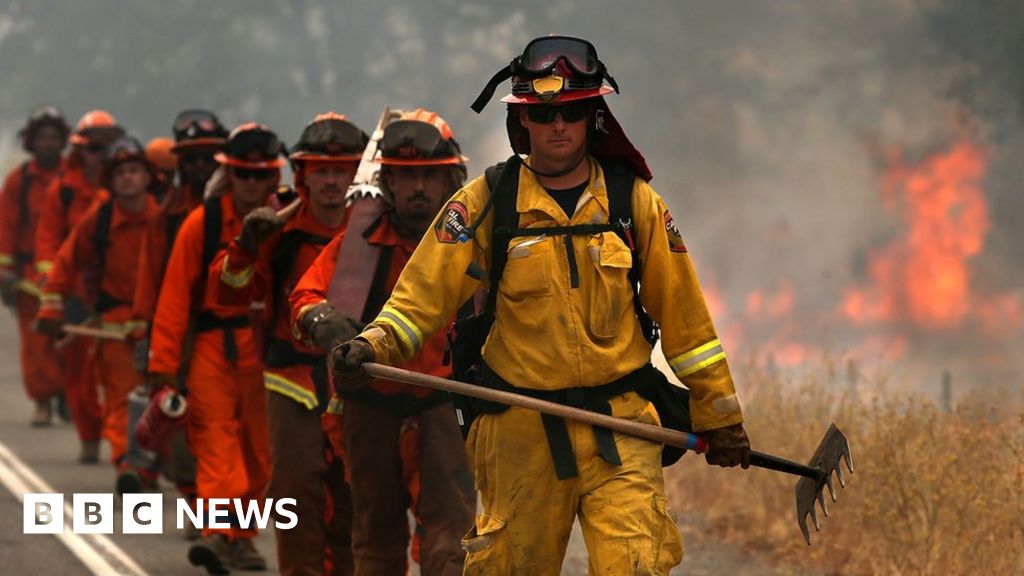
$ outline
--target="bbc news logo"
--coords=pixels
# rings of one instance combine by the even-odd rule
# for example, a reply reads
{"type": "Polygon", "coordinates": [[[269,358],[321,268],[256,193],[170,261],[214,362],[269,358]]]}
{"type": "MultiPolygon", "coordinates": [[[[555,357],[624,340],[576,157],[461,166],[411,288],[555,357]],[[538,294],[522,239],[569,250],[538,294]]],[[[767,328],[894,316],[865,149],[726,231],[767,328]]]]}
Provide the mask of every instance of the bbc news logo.
{"type": "MultiPolygon", "coordinates": [[[[203,513],[204,499],[197,499],[194,509],[186,499],[178,498],[175,505],[176,529],[183,530],[187,522],[196,528],[229,529],[234,525],[243,529],[257,528],[264,531],[271,522],[276,529],[287,530],[297,526],[298,517],[294,509],[298,502],[292,498],[253,500],[214,498],[205,500],[206,514],[203,513]],[[274,514],[278,518],[270,522],[274,514]]],[[[78,534],[113,534],[115,514],[114,495],[109,493],[77,493],[72,495],[72,532],[78,534]]],[[[64,493],[26,493],[23,502],[23,534],[59,534],[65,531],[65,508],[64,493]]],[[[161,534],[164,530],[163,494],[124,494],[121,498],[121,532],[125,534],[161,534]]]]}

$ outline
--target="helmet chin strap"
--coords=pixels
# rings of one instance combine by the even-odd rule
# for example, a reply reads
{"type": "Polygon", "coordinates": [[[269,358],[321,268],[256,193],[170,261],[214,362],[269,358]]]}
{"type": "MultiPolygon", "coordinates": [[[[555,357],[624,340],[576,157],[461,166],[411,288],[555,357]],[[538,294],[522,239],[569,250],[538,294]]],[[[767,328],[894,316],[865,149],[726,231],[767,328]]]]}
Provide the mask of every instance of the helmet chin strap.
{"type": "Polygon", "coordinates": [[[548,173],[538,171],[524,161],[522,165],[535,174],[535,175],[548,178],[555,178],[567,175],[576,169],[587,155],[585,149],[573,164],[563,169],[548,173]]]}

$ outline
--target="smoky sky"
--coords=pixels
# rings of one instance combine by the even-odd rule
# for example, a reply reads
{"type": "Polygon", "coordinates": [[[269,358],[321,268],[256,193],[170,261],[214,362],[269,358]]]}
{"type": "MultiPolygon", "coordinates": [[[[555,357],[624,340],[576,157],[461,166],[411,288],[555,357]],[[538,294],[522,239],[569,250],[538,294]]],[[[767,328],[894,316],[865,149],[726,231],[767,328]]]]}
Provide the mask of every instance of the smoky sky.
{"type": "Polygon", "coordinates": [[[971,263],[978,289],[1006,292],[1022,285],[1024,238],[1012,215],[1024,213],[1019,159],[1024,148],[1021,124],[1024,96],[1024,8],[1015,3],[930,0],[798,1],[703,1],[519,0],[515,2],[359,2],[239,0],[9,2],[0,8],[0,164],[11,166],[19,155],[15,134],[28,110],[41,103],[58,104],[73,121],[91,107],[109,108],[133,134],[145,138],[167,134],[175,112],[186,107],[209,107],[231,125],[251,120],[264,122],[291,143],[314,114],[334,109],[369,130],[383,106],[423,106],[441,112],[471,159],[471,175],[508,155],[503,106],[495,99],[480,116],[467,108],[485,82],[533,37],[554,32],[590,38],[622,90],[607,101],[654,171],[654,187],[666,198],[705,282],[718,288],[727,310],[739,309],[751,290],[774,290],[784,280],[794,288],[797,313],[819,319],[835,309],[844,287],[863,280],[867,255],[898,233],[899,222],[882,209],[879,180],[885,164],[877,151],[897,148],[910,160],[940,151],[967,132],[987,150],[990,164],[984,190],[993,215],[984,253],[971,263]]]}

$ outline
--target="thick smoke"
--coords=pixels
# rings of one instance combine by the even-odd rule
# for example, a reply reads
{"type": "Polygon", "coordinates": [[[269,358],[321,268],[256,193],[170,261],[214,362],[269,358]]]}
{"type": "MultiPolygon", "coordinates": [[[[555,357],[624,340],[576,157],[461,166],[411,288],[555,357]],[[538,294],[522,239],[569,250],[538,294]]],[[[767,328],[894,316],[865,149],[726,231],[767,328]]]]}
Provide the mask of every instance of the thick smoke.
{"type": "MultiPolygon", "coordinates": [[[[1012,3],[893,0],[834,3],[812,1],[665,1],[635,3],[565,0],[469,3],[457,2],[340,3],[318,0],[283,3],[266,0],[240,0],[139,3],[99,0],[91,2],[14,2],[0,9],[0,135],[13,135],[28,110],[42,101],[58,104],[73,118],[92,107],[106,107],[142,138],[165,134],[176,110],[199,105],[219,111],[229,124],[258,118],[291,142],[314,114],[333,108],[369,128],[383,105],[432,107],[447,117],[471,159],[471,173],[507,156],[502,105],[494,101],[479,117],[467,109],[480,87],[532,37],[552,31],[591,38],[623,90],[608,102],[654,169],[654,186],[666,197],[707,286],[715,292],[722,326],[740,325],[743,338],[762,345],[777,338],[781,317],[755,323],[748,318],[752,292],[761,292],[793,326],[784,337],[805,342],[828,340],[838,348],[853,347],[859,337],[836,312],[846,287],[865,281],[870,252],[898,236],[900,222],[884,210],[880,194],[886,151],[898,150],[911,162],[947,148],[959,137],[970,136],[988,151],[990,162],[985,188],[993,219],[984,254],[970,262],[979,291],[1007,292],[1021,285],[1023,237],[1011,219],[1024,211],[1017,157],[1022,153],[1024,8],[1012,3]]],[[[924,363],[956,346],[944,341],[971,338],[968,334],[943,335],[939,352],[928,335],[914,332],[909,355],[924,363]]],[[[0,154],[15,151],[8,138],[0,154]]]]}

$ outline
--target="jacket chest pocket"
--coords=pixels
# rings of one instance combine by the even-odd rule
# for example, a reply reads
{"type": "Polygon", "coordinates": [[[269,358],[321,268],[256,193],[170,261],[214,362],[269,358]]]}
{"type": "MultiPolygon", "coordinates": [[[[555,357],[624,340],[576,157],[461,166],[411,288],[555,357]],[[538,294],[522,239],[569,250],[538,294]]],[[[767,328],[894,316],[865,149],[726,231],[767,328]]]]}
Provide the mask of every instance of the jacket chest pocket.
{"type": "Polygon", "coordinates": [[[552,238],[540,236],[517,239],[510,244],[507,262],[499,283],[499,292],[510,300],[518,302],[526,299],[546,296],[552,293],[551,283],[553,263],[552,238]]]}
{"type": "Polygon", "coordinates": [[[620,335],[628,307],[632,306],[633,292],[628,279],[628,273],[632,266],[632,253],[626,244],[613,232],[604,232],[591,240],[588,247],[595,275],[590,289],[589,308],[589,326],[592,336],[598,339],[609,339],[620,335]]]}

